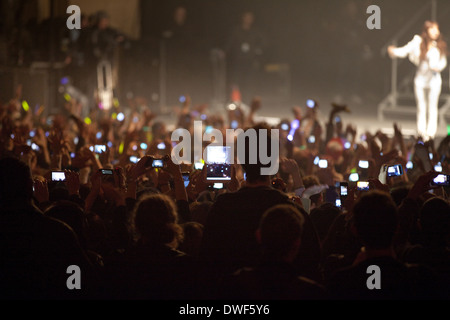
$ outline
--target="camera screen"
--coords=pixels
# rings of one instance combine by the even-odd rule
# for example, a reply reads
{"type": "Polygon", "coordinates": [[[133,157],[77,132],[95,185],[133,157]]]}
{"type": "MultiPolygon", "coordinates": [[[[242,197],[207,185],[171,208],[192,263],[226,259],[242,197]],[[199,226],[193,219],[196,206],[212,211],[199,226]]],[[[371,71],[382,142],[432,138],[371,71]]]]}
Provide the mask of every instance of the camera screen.
{"type": "Polygon", "coordinates": [[[140,159],[135,156],[130,156],[129,160],[131,161],[129,162],[135,163],[135,164],[139,162],[140,159]]]}
{"type": "Polygon", "coordinates": [[[440,174],[435,178],[433,179],[433,183],[437,185],[448,185],[449,183],[448,176],[444,174],[440,174]]]}
{"type": "Polygon", "coordinates": [[[402,175],[402,171],[400,165],[394,165],[396,166],[392,166],[388,167],[387,173],[388,177],[396,176],[400,176],[402,175]]]}
{"type": "Polygon", "coordinates": [[[163,160],[157,159],[159,160],[153,160],[153,162],[152,167],[157,168],[163,168],[164,165],[163,160]]]}
{"type": "Polygon", "coordinates": [[[52,172],[52,181],[65,181],[66,177],[65,179],[65,173],[63,172],[52,172]]]}
{"type": "Polygon", "coordinates": [[[201,162],[195,162],[194,165],[194,169],[197,170],[202,170],[204,166],[205,165],[201,162]]]}
{"type": "Polygon", "coordinates": [[[209,164],[230,164],[231,162],[231,148],[226,146],[208,146],[206,149],[206,162],[209,164]]]}
{"type": "Polygon", "coordinates": [[[369,182],[365,181],[359,181],[357,184],[358,191],[359,190],[369,190],[369,182]]]}
{"type": "Polygon", "coordinates": [[[336,199],[335,206],[337,207],[341,207],[341,199],[336,199]]]}
{"type": "Polygon", "coordinates": [[[354,182],[359,180],[359,174],[357,173],[352,173],[351,175],[350,173],[349,180],[350,181],[354,182]]]}
{"type": "Polygon", "coordinates": [[[365,160],[360,160],[359,163],[359,167],[365,169],[367,169],[369,166],[369,162],[365,160]]]}
{"type": "Polygon", "coordinates": [[[223,183],[214,183],[213,188],[216,189],[223,189],[224,186],[223,183]]]}
{"type": "Polygon", "coordinates": [[[328,161],[326,160],[319,160],[318,166],[321,168],[327,168],[328,166],[328,161]]]}
{"type": "Polygon", "coordinates": [[[165,150],[166,148],[165,143],[161,142],[163,143],[159,143],[157,147],[159,151],[160,150],[165,150]]]}
{"type": "Polygon", "coordinates": [[[113,170],[103,169],[102,168],[101,173],[104,175],[113,175],[113,170]]]}
{"type": "Polygon", "coordinates": [[[341,196],[347,196],[348,194],[348,187],[346,186],[342,186],[341,184],[340,188],[340,192],[341,196]]]}
{"type": "MultiPolygon", "coordinates": [[[[98,154],[105,152],[106,152],[106,146],[104,145],[95,145],[94,149],[93,151],[98,154]]],[[[91,150],[92,152],[92,149],[91,150]]]]}
{"type": "Polygon", "coordinates": [[[207,180],[231,180],[231,166],[228,164],[208,164],[207,167],[207,180]]]}

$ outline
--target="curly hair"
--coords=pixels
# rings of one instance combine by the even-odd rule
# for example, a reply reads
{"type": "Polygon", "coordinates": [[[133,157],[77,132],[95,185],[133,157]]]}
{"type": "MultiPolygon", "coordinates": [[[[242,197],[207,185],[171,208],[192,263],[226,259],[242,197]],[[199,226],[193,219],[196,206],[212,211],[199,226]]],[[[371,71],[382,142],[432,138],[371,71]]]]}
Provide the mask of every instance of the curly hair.
{"type": "Polygon", "coordinates": [[[173,200],[166,195],[160,194],[151,194],[143,197],[136,205],[132,218],[132,227],[139,240],[143,240],[148,243],[155,244],[162,244],[169,245],[176,248],[182,240],[183,236],[183,232],[182,228],[178,223],[178,215],[176,206],[173,200]]]}

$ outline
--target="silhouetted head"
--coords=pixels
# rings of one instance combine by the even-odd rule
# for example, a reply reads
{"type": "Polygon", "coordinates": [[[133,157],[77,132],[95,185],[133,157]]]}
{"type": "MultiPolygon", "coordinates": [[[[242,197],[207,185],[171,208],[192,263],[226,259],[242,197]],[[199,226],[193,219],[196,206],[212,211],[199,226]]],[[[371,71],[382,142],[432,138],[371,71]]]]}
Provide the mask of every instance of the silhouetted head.
{"type": "Polygon", "coordinates": [[[420,211],[420,223],[423,233],[428,237],[432,237],[436,239],[445,239],[450,233],[450,207],[449,203],[445,200],[439,197],[435,197],[426,201],[423,205],[420,211]]]}
{"type": "Polygon", "coordinates": [[[364,245],[370,249],[386,249],[390,247],[392,243],[393,237],[396,231],[398,222],[397,213],[397,207],[389,194],[378,191],[370,191],[362,196],[356,203],[353,210],[355,227],[358,236],[364,245]]]}
{"type": "Polygon", "coordinates": [[[168,245],[176,248],[182,237],[182,229],[178,223],[178,216],[175,204],[171,198],[162,194],[154,194],[152,195],[144,196],[137,204],[135,209],[133,222],[135,230],[139,236],[140,240],[145,244],[160,245],[168,245]]]}
{"type": "Polygon", "coordinates": [[[12,200],[22,200],[26,202],[30,201],[33,196],[33,182],[29,166],[20,160],[13,158],[5,158],[0,160],[0,203],[4,204],[12,200]]]}
{"type": "Polygon", "coordinates": [[[58,201],[50,206],[45,212],[45,215],[63,222],[70,226],[78,237],[79,241],[83,248],[87,248],[87,221],[83,210],[76,203],[69,201],[58,201]]]}
{"type": "Polygon", "coordinates": [[[291,261],[296,255],[300,246],[300,241],[303,229],[304,218],[301,214],[294,206],[285,204],[286,205],[277,205],[267,210],[262,217],[260,223],[257,233],[257,237],[261,245],[264,257],[273,260],[291,261]]]}

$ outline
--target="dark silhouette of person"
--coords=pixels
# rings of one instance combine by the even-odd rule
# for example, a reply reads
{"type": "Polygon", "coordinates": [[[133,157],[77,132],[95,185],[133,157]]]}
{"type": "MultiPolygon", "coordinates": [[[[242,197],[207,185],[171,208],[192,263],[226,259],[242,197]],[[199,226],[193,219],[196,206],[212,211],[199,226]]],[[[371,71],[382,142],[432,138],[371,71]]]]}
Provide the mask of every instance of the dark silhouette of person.
{"type": "Polygon", "coordinates": [[[105,261],[105,292],[101,293],[102,297],[117,299],[148,299],[152,300],[185,299],[191,299],[195,297],[195,289],[193,285],[193,258],[177,249],[182,237],[182,228],[178,223],[178,217],[176,205],[170,197],[162,194],[145,195],[137,204],[133,216],[133,231],[137,237],[136,244],[127,250],[124,254],[114,257],[109,261],[105,261]]]}
{"type": "Polygon", "coordinates": [[[14,158],[5,158],[0,161],[0,286],[0,296],[4,299],[66,299],[83,297],[91,290],[89,279],[92,279],[92,266],[81,248],[75,233],[65,224],[57,220],[45,216],[33,203],[33,182],[30,169],[26,164],[14,158]],[[81,268],[81,290],[69,290],[66,283],[70,275],[67,272],[67,268],[73,264],[81,268]]]}
{"type": "Polygon", "coordinates": [[[450,282],[450,250],[449,246],[450,224],[450,207],[449,202],[441,198],[435,197],[426,201],[420,210],[419,221],[420,230],[417,244],[407,247],[401,254],[401,259],[405,262],[425,265],[431,268],[443,278],[443,285],[448,289],[450,282]]]}
{"type": "Polygon", "coordinates": [[[398,224],[397,207],[389,194],[379,191],[370,191],[362,196],[355,205],[353,210],[355,231],[364,246],[352,266],[338,270],[327,282],[327,286],[333,299],[354,300],[398,300],[421,299],[438,299],[443,297],[443,293],[439,286],[439,277],[429,268],[417,265],[407,265],[403,263],[396,257],[393,246],[393,240],[398,224]],[[368,278],[377,275],[369,269],[372,265],[379,268],[378,287],[374,288],[367,284],[377,284],[376,278],[368,278]]]}
{"type": "MultiPolygon", "coordinates": [[[[247,177],[246,185],[237,191],[218,196],[209,213],[204,232],[200,257],[214,277],[224,274],[228,274],[242,267],[252,267],[259,261],[260,255],[259,246],[254,236],[263,213],[268,209],[278,204],[286,204],[297,206],[285,193],[271,187],[271,177],[267,175],[261,175],[261,168],[265,166],[258,159],[256,164],[251,164],[247,161],[242,165],[247,177]]],[[[317,270],[321,252],[319,241],[315,228],[304,210],[298,207],[305,220],[302,242],[304,245],[300,250],[294,262],[295,266],[301,274],[317,280],[317,270]]],[[[259,129],[268,127],[261,125],[255,127],[257,134],[257,140],[267,139],[268,146],[267,150],[271,150],[270,137],[270,129],[267,136],[261,135],[259,129]]],[[[246,139],[246,154],[249,155],[249,146],[250,142],[246,139]]]]}
{"type": "Polygon", "coordinates": [[[257,240],[260,245],[262,254],[260,263],[253,268],[242,268],[224,281],[225,294],[227,299],[264,300],[299,300],[322,299],[326,297],[326,292],[324,288],[310,279],[298,275],[293,263],[302,244],[301,239],[304,221],[302,214],[293,206],[284,204],[272,207],[264,213],[256,233],[257,240]]]}

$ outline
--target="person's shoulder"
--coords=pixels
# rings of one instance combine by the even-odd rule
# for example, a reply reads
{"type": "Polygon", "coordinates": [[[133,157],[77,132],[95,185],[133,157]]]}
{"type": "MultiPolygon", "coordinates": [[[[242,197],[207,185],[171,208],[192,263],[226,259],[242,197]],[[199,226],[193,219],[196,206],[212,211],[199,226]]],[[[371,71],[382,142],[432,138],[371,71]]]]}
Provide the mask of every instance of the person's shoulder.
{"type": "Polygon", "coordinates": [[[416,36],[415,34],[412,40],[412,42],[417,43],[421,43],[422,41],[422,37],[420,35],[416,34],[416,36]]]}

